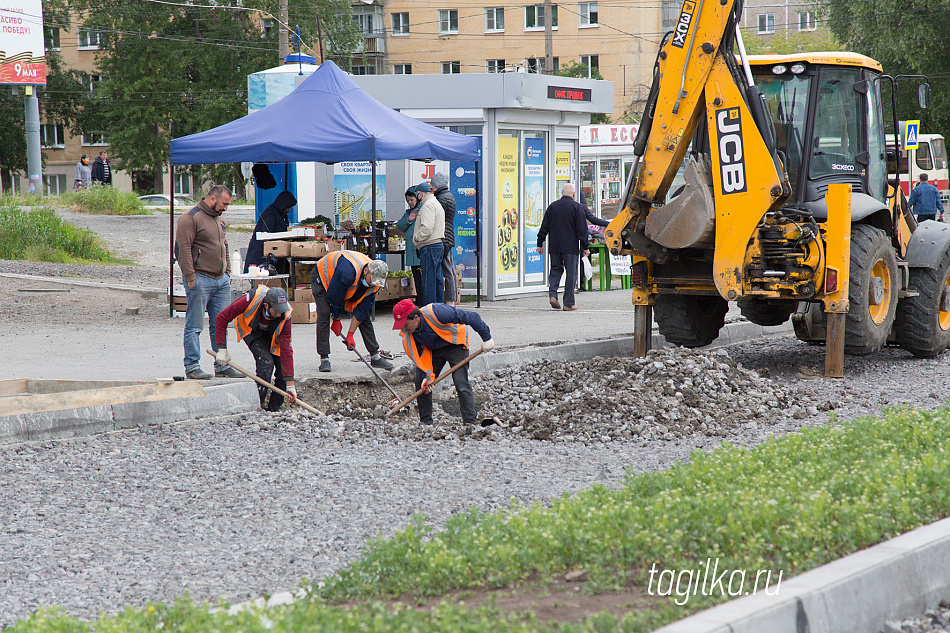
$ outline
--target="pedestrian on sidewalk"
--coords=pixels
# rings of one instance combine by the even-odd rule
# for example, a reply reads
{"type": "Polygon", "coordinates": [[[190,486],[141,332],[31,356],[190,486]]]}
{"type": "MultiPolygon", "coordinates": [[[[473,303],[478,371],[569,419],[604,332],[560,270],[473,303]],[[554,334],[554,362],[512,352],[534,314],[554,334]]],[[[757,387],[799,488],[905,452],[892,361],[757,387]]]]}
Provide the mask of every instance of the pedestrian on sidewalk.
{"type": "Polygon", "coordinates": [[[74,179],[73,190],[79,190],[88,189],[91,185],[91,168],[89,164],[89,160],[88,155],[83,154],[76,166],[74,179]]]}
{"type": "Polygon", "coordinates": [[[576,311],[574,290],[577,282],[580,255],[589,256],[587,226],[583,209],[580,204],[574,200],[575,189],[573,184],[567,183],[562,186],[562,197],[548,206],[544,213],[537,240],[537,253],[544,253],[544,243],[547,238],[550,259],[549,284],[549,303],[553,309],[562,309],[558,299],[558,290],[562,275],[566,274],[563,311],[576,311]]]}
{"type": "Polygon", "coordinates": [[[112,176],[111,167],[108,158],[108,152],[102,149],[91,167],[91,181],[100,185],[112,185],[112,176]]]}
{"type": "MultiPolygon", "coordinates": [[[[229,248],[225,230],[225,224],[221,217],[230,204],[232,196],[229,188],[223,185],[217,185],[188,212],[182,215],[177,224],[175,252],[185,285],[187,305],[184,332],[184,365],[188,379],[208,380],[212,376],[202,371],[200,365],[200,334],[203,328],[205,312],[209,320],[209,331],[213,349],[217,351],[215,318],[231,301],[229,248]]],[[[242,377],[239,371],[215,361],[215,377],[242,377]]]]}
{"type": "Polygon", "coordinates": [[[418,305],[421,305],[422,279],[419,256],[413,241],[414,230],[419,208],[419,203],[416,197],[416,186],[410,186],[405,193],[407,208],[402,218],[396,222],[396,228],[404,233],[406,238],[405,257],[405,265],[409,266],[412,273],[415,286],[418,305]]]}
{"type": "Polygon", "coordinates": [[[938,189],[928,182],[928,174],[922,173],[919,177],[919,182],[912,192],[907,204],[912,208],[918,222],[936,219],[938,210],[942,221],[944,210],[938,189]]]}
{"type": "Polygon", "coordinates": [[[444,211],[445,227],[443,242],[443,255],[441,265],[444,284],[444,302],[452,306],[456,305],[458,298],[458,289],[453,254],[455,243],[455,231],[456,201],[448,186],[450,181],[445,173],[439,172],[434,174],[431,180],[434,195],[444,211]]]}
{"type": "MultiPolygon", "coordinates": [[[[275,287],[270,288],[261,284],[254,290],[249,291],[218,314],[215,321],[215,337],[218,347],[217,360],[220,364],[232,361],[227,346],[227,330],[229,322],[234,321],[238,341],[244,341],[255,359],[257,377],[292,395],[291,403],[297,399],[294,377],[291,325],[291,308],[284,289],[275,287]]],[[[284,400],[283,396],[266,387],[258,385],[261,408],[271,412],[279,410],[284,400]]]]}
{"type": "Polygon", "coordinates": [[[265,232],[270,233],[277,233],[287,231],[289,226],[288,213],[298,203],[295,197],[290,191],[282,191],[276,197],[274,201],[265,208],[256,224],[250,241],[247,247],[243,273],[247,273],[251,265],[258,266],[264,263],[263,241],[259,237],[259,233],[265,232]]]}
{"type": "MultiPolygon", "coordinates": [[[[403,299],[394,306],[394,330],[400,330],[407,356],[414,361],[417,368],[414,384],[417,391],[423,388],[424,392],[417,398],[421,424],[433,425],[431,388],[432,383],[446,365],[453,367],[469,355],[467,324],[479,334],[483,342],[481,348],[484,353],[492,350],[494,345],[489,328],[477,313],[466,311],[441,303],[428,304],[419,309],[409,299],[403,299]]],[[[476,420],[476,409],[474,396],[468,377],[468,365],[464,365],[452,374],[460,405],[461,415],[464,424],[474,424],[476,420]]]]}
{"type": "Polygon", "coordinates": [[[321,359],[319,372],[331,372],[330,353],[330,332],[339,337],[342,331],[341,317],[344,310],[351,313],[345,344],[348,350],[355,350],[354,332],[359,329],[373,368],[392,369],[394,365],[379,355],[379,347],[372,322],[369,317],[375,302],[376,291],[385,284],[389,266],[384,261],[372,259],[357,251],[343,250],[329,253],[319,260],[314,269],[312,291],[317,310],[316,339],[317,352],[321,359]]]}
{"type": "Polygon", "coordinates": [[[419,255],[422,279],[422,305],[443,302],[444,284],[442,271],[443,241],[445,230],[445,216],[444,211],[432,192],[431,186],[427,183],[422,183],[416,186],[416,195],[420,205],[413,236],[413,241],[419,255]]]}

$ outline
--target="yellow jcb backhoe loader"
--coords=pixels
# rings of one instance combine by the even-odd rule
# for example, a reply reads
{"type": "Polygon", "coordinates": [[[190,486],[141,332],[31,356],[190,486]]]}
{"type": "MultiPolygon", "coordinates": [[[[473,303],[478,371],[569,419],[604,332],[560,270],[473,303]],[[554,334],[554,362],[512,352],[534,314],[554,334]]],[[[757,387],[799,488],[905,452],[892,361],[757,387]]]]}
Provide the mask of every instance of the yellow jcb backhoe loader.
{"type": "MultiPolygon", "coordinates": [[[[644,355],[650,346],[652,318],[668,342],[691,347],[707,345],[718,337],[730,301],[736,301],[744,317],[759,325],[778,325],[792,319],[797,336],[804,340],[828,343],[826,374],[842,376],[844,352],[863,355],[877,351],[890,340],[917,356],[935,356],[950,347],[950,226],[936,222],[915,223],[888,167],[881,88],[882,82],[891,82],[893,118],[896,122],[896,79],[882,74],[879,62],[855,53],[817,53],[788,56],[746,56],[737,24],[742,9],[740,0],[684,0],[675,28],[664,37],[654,69],[654,80],[635,145],[636,158],[625,187],[623,209],[604,231],[610,253],[633,255],[636,354],[644,355]],[[685,160],[685,185],[666,198],[674,178],[685,160]]],[[[929,102],[929,85],[919,86],[920,107],[929,102]]]]}

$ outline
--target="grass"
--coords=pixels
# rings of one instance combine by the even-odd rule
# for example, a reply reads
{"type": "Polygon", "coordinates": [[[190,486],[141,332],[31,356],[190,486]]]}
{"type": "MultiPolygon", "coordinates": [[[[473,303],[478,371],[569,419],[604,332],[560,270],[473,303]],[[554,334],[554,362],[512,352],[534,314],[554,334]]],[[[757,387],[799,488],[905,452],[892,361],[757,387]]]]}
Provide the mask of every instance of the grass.
{"type": "MultiPolygon", "coordinates": [[[[436,532],[422,516],[390,538],[380,538],[367,544],[362,559],[319,585],[307,585],[309,598],[265,612],[275,630],[384,631],[388,630],[483,632],[504,630],[545,633],[549,631],[648,631],[730,597],[725,592],[711,597],[694,596],[679,604],[670,579],[669,600],[619,618],[605,613],[576,624],[538,622],[533,616],[496,611],[491,605],[470,610],[444,603],[430,611],[381,604],[380,599],[446,596],[453,590],[516,586],[531,582],[547,582],[575,569],[589,572],[588,592],[606,592],[632,585],[646,589],[649,569],[696,570],[708,559],[718,559],[718,569],[782,572],[785,579],[948,515],[950,503],[950,409],[933,412],[910,410],[804,431],[748,449],[725,445],[709,454],[694,452],[691,461],[665,471],[628,475],[618,491],[602,486],[527,507],[514,504],[505,511],[488,514],[473,510],[452,517],[443,531],[436,532]]],[[[163,627],[178,630],[258,631],[261,623],[245,614],[230,616],[182,601],[175,605],[133,609],[87,626],[62,615],[37,615],[11,629],[20,633],[47,631],[144,631],[163,627]]]]}
{"type": "Polygon", "coordinates": [[[65,222],[49,207],[42,207],[27,211],[15,206],[0,206],[0,259],[63,263],[121,263],[101,243],[92,231],[76,227],[65,222]]]}
{"type": "Polygon", "coordinates": [[[60,195],[59,199],[62,205],[75,212],[102,215],[150,215],[151,211],[147,210],[134,192],[124,192],[110,186],[94,186],[90,189],[64,193],[60,195]]]}

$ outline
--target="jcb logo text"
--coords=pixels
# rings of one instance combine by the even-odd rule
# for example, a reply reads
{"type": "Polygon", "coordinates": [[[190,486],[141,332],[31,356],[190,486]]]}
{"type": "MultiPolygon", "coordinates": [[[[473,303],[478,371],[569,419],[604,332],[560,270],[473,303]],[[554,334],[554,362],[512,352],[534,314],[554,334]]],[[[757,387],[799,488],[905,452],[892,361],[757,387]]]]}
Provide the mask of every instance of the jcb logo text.
{"type": "Polygon", "coordinates": [[[719,157],[721,168],[721,186],[723,195],[746,192],[746,180],[740,111],[738,107],[720,109],[715,112],[719,157]]]}

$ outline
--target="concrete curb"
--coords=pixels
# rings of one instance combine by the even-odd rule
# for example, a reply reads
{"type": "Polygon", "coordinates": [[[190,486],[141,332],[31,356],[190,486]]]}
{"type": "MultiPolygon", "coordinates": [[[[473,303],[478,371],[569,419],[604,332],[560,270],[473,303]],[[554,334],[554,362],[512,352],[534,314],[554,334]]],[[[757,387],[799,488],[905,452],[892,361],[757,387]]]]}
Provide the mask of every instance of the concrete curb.
{"type": "Polygon", "coordinates": [[[750,633],[764,631],[772,633],[869,633],[883,629],[887,620],[898,620],[919,615],[950,596],[950,519],[944,519],[782,582],[773,596],[762,593],[746,596],[712,608],[659,629],[655,633],[750,633]]]}
{"type": "Polygon", "coordinates": [[[256,409],[260,405],[256,384],[249,381],[243,381],[205,387],[206,397],[190,398],[179,398],[78,408],[0,417],[0,445],[14,443],[80,436],[126,429],[146,425],[177,422],[195,418],[238,414],[256,409]]]}

